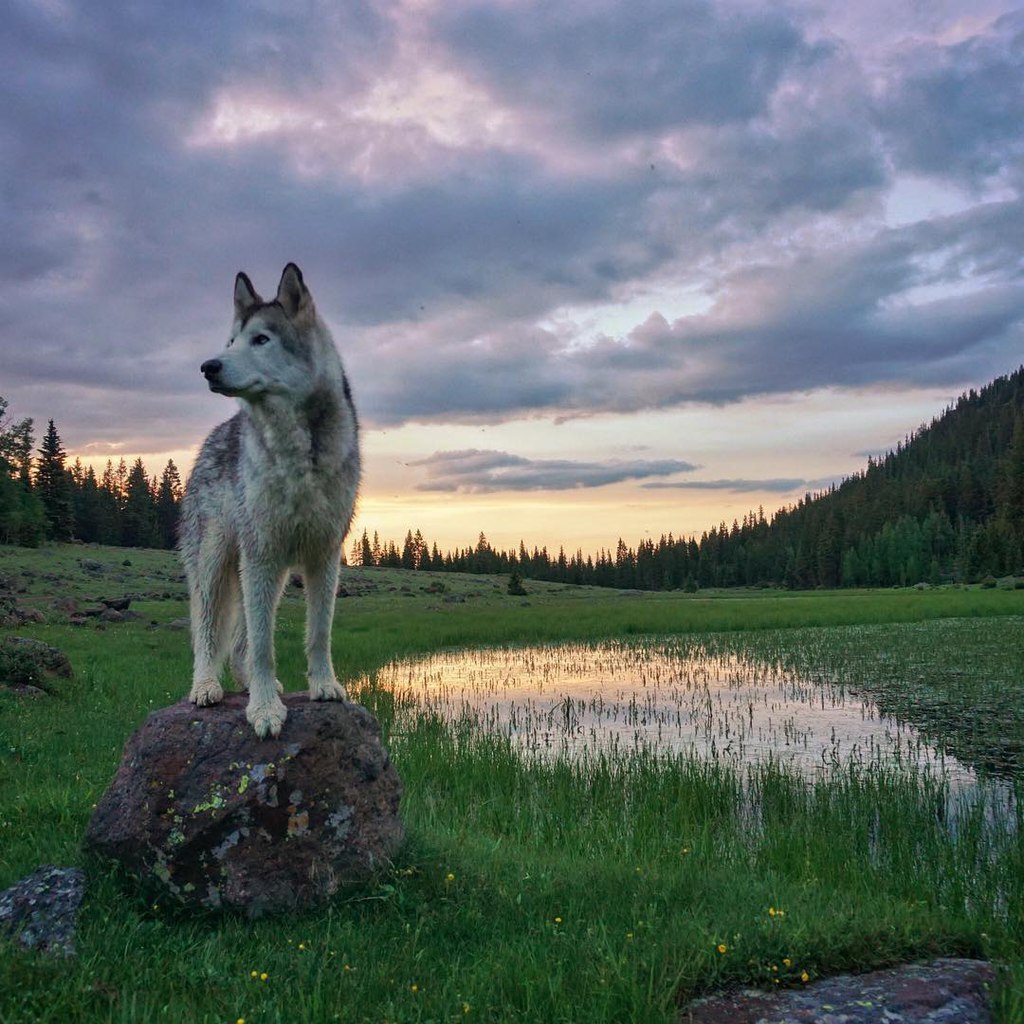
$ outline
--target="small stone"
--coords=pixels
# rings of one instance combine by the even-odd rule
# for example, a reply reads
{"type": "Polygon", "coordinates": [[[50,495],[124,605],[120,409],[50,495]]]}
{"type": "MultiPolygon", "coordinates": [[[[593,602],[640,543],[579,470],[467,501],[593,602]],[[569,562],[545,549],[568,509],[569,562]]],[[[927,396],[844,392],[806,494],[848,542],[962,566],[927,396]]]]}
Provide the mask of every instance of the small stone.
{"type": "Polygon", "coordinates": [[[11,936],[24,948],[38,950],[57,956],[71,957],[75,954],[74,940],[77,912],[85,891],[85,875],[80,869],[46,866],[40,868],[8,889],[0,893],[0,933],[11,936]]]}
{"type": "Polygon", "coordinates": [[[25,697],[34,699],[36,698],[48,696],[46,691],[30,684],[22,684],[20,685],[6,685],[0,686],[0,688],[17,696],[25,697]]]}
{"type": "Polygon", "coordinates": [[[0,592],[4,591],[15,594],[22,594],[27,592],[27,585],[23,579],[17,576],[0,577],[0,592]]]}

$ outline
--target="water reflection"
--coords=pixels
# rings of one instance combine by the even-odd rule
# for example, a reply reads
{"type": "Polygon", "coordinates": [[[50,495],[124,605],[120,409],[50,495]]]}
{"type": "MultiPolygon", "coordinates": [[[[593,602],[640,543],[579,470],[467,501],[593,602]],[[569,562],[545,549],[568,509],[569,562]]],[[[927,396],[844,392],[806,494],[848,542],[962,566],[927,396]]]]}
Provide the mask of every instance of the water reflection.
{"type": "Polygon", "coordinates": [[[679,640],[488,649],[438,653],[413,661],[396,662],[378,672],[378,683],[453,721],[469,715],[484,728],[504,734],[530,755],[578,755],[585,751],[651,750],[680,753],[741,767],[772,760],[810,777],[860,767],[901,768],[941,776],[957,787],[977,781],[971,769],[928,744],[914,727],[881,715],[874,703],[843,687],[803,681],[785,669],[679,640]]]}

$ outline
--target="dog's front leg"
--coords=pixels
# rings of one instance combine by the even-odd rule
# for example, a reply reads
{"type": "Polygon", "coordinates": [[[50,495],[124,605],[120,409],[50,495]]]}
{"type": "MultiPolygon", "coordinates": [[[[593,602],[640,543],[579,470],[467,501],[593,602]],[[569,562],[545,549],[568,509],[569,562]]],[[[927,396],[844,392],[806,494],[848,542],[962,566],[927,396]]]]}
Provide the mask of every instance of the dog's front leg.
{"type": "Polygon", "coordinates": [[[241,570],[242,588],[248,647],[248,664],[247,668],[249,695],[246,716],[259,737],[278,736],[288,713],[278,694],[283,690],[276,678],[273,641],[274,622],[285,574],[284,568],[243,556],[241,570]]]}
{"type": "Polygon", "coordinates": [[[309,692],[310,700],[344,700],[346,692],[336,679],[331,658],[331,633],[339,568],[340,550],[324,562],[305,566],[305,583],[307,606],[306,650],[309,692]]]}
{"type": "Polygon", "coordinates": [[[190,596],[190,618],[193,652],[193,678],[189,700],[201,708],[221,702],[223,691],[219,679],[226,643],[238,614],[237,565],[221,533],[216,529],[208,529],[203,535],[199,544],[193,542],[189,548],[187,561],[190,596]]]}

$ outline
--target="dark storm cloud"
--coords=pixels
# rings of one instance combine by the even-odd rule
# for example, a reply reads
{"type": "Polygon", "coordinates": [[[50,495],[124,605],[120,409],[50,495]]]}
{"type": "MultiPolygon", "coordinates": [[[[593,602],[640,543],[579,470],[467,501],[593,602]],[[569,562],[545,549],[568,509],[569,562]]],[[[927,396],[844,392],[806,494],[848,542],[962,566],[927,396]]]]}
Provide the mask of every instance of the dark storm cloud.
{"type": "Polygon", "coordinates": [[[204,389],[197,366],[224,344],[234,272],[244,268],[268,292],[288,259],[299,262],[347,360],[366,423],[501,420],[523,415],[586,416],[832,386],[978,383],[1013,366],[1022,348],[1021,198],[1021,17],[1007,17],[957,43],[895,41],[868,65],[850,42],[812,40],[795,5],[771,10],[712,2],[490,5],[455,2],[422,11],[372,4],[176,5],[173,18],[157,3],[65,6],[24,2],[7,12],[0,50],[5,69],[0,121],[0,361],[0,392],[39,417],[55,416],[69,445],[120,440],[129,429],[145,444],[164,443],[179,409],[182,447],[231,409],[204,389]],[[965,211],[892,229],[880,220],[887,189],[904,172],[975,189],[965,211]],[[711,308],[680,319],[654,304],[629,328],[584,327],[587,306],[642,292],[647,281],[703,291],[711,308]],[[475,105],[438,133],[429,119],[464,93],[475,105]],[[990,179],[1001,186],[995,202],[976,202],[990,179]],[[414,91],[417,70],[434,75],[421,99],[414,91]]]}
{"type": "MultiPolygon", "coordinates": [[[[158,433],[144,413],[129,421],[110,413],[126,396],[149,392],[161,404],[169,394],[196,395],[198,360],[223,345],[230,313],[230,289],[241,240],[253,252],[253,213],[267,197],[286,193],[282,176],[243,166],[210,162],[182,147],[182,137],[215,91],[230,75],[269,76],[297,91],[314,86],[326,66],[337,80],[356,80],[366,50],[384,45],[383,23],[365,4],[346,4],[341,14],[328,4],[319,12],[324,34],[306,16],[316,5],[287,16],[256,6],[241,12],[226,5],[187,3],[176,6],[173,18],[158,4],[67,6],[22,3],[7,11],[0,47],[5,83],[0,121],[0,226],[6,241],[0,252],[0,350],[4,392],[45,393],[36,414],[56,416],[66,439],[79,447],[92,440],[124,440],[127,425],[143,444],[158,443],[158,433]],[[343,31],[351,46],[332,55],[332,37],[343,31]]],[[[188,420],[178,420],[179,446],[192,442],[188,420]]],[[[209,419],[227,411],[210,404],[209,419]]]]}
{"type": "Polygon", "coordinates": [[[809,46],[783,11],[729,11],[702,0],[639,0],[629,3],[554,4],[536,1],[513,5],[479,3],[446,5],[434,28],[470,71],[512,105],[524,107],[534,116],[551,115],[571,131],[603,137],[644,135],[682,124],[719,124],[749,120],[763,113],[777,83],[793,63],[812,63],[826,52],[822,47],[809,46]]]}
{"type": "Polygon", "coordinates": [[[410,349],[401,366],[385,362],[373,372],[365,366],[368,396],[374,414],[386,420],[389,409],[402,410],[401,419],[498,420],[546,409],[553,414],[630,413],[694,402],[723,403],[756,394],[776,394],[830,386],[863,387],[882,382],[943,386],[1002,373],[1024,347],[1024,276],[1014,273],[1013,238],[1024,231],[1024,207],[1006,202],[984,210],[896,229],[824,253],[802,254],[785,262],[746,265],[723,277],[717,302],[708,313],[669,321],[656,313],[622,338],[603,337],[587,345],[566,348],[557,333],[514,322],[464,342],[454,342],[444,333],[419,350],[410,349]],[[926,292],[938,283],[970,286],[949,297],[926,292]]]}
{"type": "Polygon", "coordinates": [[[411,467],[426,467],[428,479],[417,486],[417,490],[439,492],[485,493],[511,491],[542,491],[600,487],[625,481],[670,476],[695,470],[697,466],[681,460],[651,460],[588,462],[568,460],[546,460],[530,459],[504,452],[471,449],[467,450],[438,452],[427,458],[410,462],[411,467]]]}
{"type": "Polygon", "coordinates": [[[900,165],[943,178],[957,177],[973,185],[1006,170],[1019,175],[1024,146],[1024,13],[1018,12],[1000,18],[989,32],[950,46],[923,43],[914,49],[892,76],[889,89],[883,94],[879,106],[879,119],[900,165]]]}

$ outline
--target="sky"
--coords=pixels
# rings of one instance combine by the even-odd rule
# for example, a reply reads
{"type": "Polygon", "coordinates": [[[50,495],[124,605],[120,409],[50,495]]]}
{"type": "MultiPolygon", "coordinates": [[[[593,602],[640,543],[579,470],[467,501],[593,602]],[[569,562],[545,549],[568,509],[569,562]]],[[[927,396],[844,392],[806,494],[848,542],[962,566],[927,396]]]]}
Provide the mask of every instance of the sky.
{"type": "Polygon", "coordinates": [[[297,261],[345,361],[362,424],[364,476],[355,529],[398,541],[415,528],[443,548],[472,545],[482,530],[494,545],[592,550],[665,534],[692,535],[762,506],[767,514],[854,472],[941,412],[960,393],[1017,368],[1024,356],[1024,8],[995,0],[781,0],[450,0],[126,3],[10,0],[0,41],[0,386],[12,418],[54,419],[68,453],[95,464],[139,457],[156,473],[171,457],[184,472],[209,428],[233,413],[233,401],[207,391],[198,365],[221,350],[230,329],[234,275],[241,269],[271,295],[286,261],[297,261]]]}

